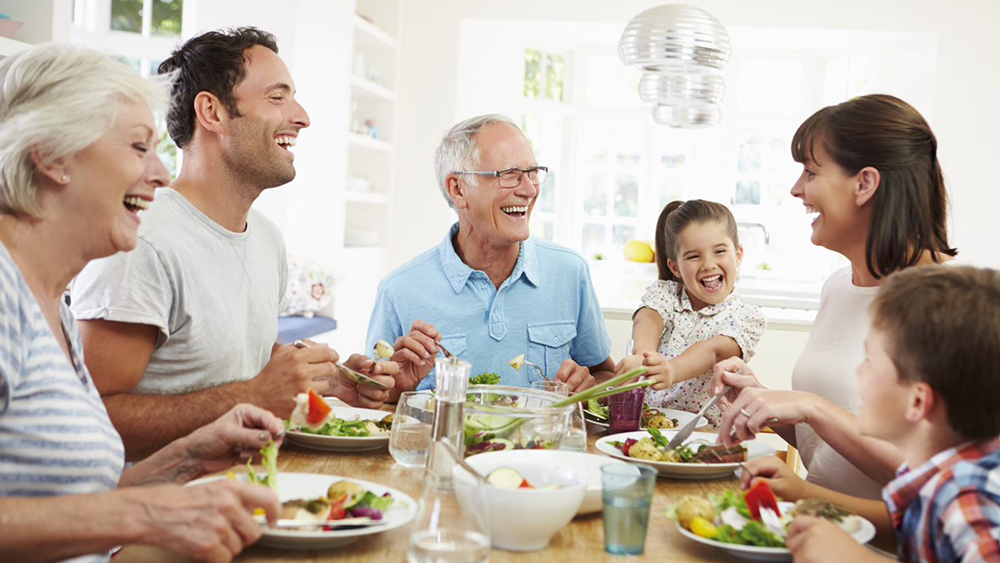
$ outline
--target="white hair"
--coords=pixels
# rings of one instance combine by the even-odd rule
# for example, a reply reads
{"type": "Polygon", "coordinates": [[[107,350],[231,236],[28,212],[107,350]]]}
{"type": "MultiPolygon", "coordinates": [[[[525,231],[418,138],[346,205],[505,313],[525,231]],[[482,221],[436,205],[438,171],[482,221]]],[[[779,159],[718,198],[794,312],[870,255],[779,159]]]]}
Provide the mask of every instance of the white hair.
{"type": "MultiPolygon", "coordinates": [[[[447,177],[456,172],[463,172],[473,170],[478,166],[480,155],[480,150],[474,138],[487,127],[494,124],[507,124],[520,131],[519,127],[508,117],[498,114],[488,114],[471,118],[460,122],[453,126],[445,135],[435,153],[435,169],[440,190],[451,208],[455,208],[454,203],[448,193],[447,188],[447,177]]],[[[478,185],[476,175],[468,175],[463,178],[467,184],[473,186],[478,185]]]]}
{"type": "Polygon", "coordinates": [[[161,114],[168,108],[170,78],[145,79],[123,63],[114,61],[98,51],[69,45],[47,44],[11,56],[0,62],[0,213],[36,217],[40,215],[36,197],[39,175],[31,156],[34,151],[41,162],[48,163],[69,157],[97,141],[113,126],[123,101],[144,102],[156,113],[161,114]]]}

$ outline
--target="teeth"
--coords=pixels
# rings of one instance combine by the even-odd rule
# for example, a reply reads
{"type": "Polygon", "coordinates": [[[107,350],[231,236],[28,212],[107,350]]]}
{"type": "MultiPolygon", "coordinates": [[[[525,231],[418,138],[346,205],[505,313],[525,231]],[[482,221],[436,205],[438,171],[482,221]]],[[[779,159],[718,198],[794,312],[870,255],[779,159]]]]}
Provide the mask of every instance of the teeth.
{"type": "Polygon", "coordinates": [[[721,281],[722,277],[721,273],[716,275],[703,278],[701,280],[702,282],[706,282],[721,281]]]}
{"type": "Polygon", "coordinates": [[[276,137],[276,141],[279,145],[287,147],[291,147],[296,145],[296,138],[289,136],[276,137]]]}
{"type": "Polygon", "coordinates": [[[528,208],[527,206],[509,206],[507,207],[502,207],[501,210],[505,213],[526,213],[528,208]]]}
{"type": "Polygon", "coordinates": [[[123,199],[124,203],[129,206],[135,208],[139,210],[144,210],[148,209],[150,202],[142,198],[135,196],[128,196],[123,199]]]}

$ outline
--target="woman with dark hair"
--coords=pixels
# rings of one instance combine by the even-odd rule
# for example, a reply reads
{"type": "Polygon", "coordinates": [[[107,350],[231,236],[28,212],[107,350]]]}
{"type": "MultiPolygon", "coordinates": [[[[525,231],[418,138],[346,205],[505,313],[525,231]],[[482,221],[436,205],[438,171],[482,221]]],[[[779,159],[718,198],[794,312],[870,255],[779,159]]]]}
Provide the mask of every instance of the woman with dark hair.
{"type": "MultiPolygon", "coordinates": [[[[863,360],[868,322],[868,309],[882,281],[891,273],[908,267],[950,261],[957,253],[947,242],[947,194],[937,157],[936,140],[928,124],[912,106],[890,95],[867,95],[818,111],[800,126],[792,141],[792,156],[803,165],[803,172],[791,191],[814,217],[811,242],[846,256],[852,264],[833,274],[823,286],[819,310],[807,344],[792,373],[792,391],[769,390],[761,386],[747,366],[737,359],[726,360],[715,367],[714,389],[731,386],[719,432],[730,442],[749,439],[768,425],[800,451],[811,483],[843,494],[872,499],[880,498],[881,484],[889,482],[903,458],[899,451],[885,442],[860,436],[855,415],[861,406],[853,373],[863,360]]],[[[752,466],[749,477],[770,478],[780,496],[790,499],[820,495],[819,488],[792,479],[783,464],[769,462],[752,466]]]]}

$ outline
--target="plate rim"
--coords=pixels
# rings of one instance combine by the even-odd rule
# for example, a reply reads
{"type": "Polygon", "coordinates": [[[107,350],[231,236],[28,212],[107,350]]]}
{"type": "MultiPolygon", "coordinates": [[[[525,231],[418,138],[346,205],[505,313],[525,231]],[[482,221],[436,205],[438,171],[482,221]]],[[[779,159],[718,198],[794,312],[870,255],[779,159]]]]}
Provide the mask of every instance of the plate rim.
{"type": "MultiPolygon", "coordinates": [[[[699,536],[681,526],[680,522],[674,521],[677,530],[686,537],[696,542],[730,552],[738,556],[753,555],[763,555],[786,556],[791,557],[791,551],[786,547],[766,547],[727,543],[699,536]]],[[[856,533],[866,532],[860,537],[867,537],[863,540],[854,534],[848,534],[861,545],[867,545],[874,537],[876,532],[873,523],[860,515],[855,515],[864,523],[863,528],[856,533]]],[[[779,504],[784,512],[791,508],[795,503],[782,501],[779,504]]]]}
{"type": "MultiPolygon", "coordinates": [[[[262,538],[272,538],[282,540],[303,540],[309,542],[315,542],[325,540],[340,540],[365,536],[392,530],[407,525],[416,517],[417,505],[413,498],[401,490],[379,483],[367,480],[333,474],[292,472],[284,472],[278,471],[279,477],[286,476],[315,478],[345,480],[358,483],[371,490],[370,484],[389,493],[398,501],[407,501],[408,505],[406,518],[391,524],[346,530],[317,531],[313,530],[274,530],[267,527],[262,527],[262,538]]],[[[196,485],[228,479],[228,475],[216,475],[201,478],[191,481],[185,485],[196,485]]],[[[246,474],[236,474],[240,482],[244,482],[241,476],[246,474]]]]}
{"type": "MultiPolygon", "coordinates": [[[[738,462],[711,464],[696,464],[645,460],[628,457],[613,446],[608,443],[610,439],[619,436],[624,436],[646,431],[641,430],[610,435],[599,438],[595,443],[595,448],[606,455],[631,463],[637,463],[647,465],[656,469],[660,472],[664,470],[680,470],[687,476],[696,476],[700,473],[716,475],[733,471],[741,466],[738,462]],[[705,467],[704,471],[698,470],[705,467]]],[[[753,458],[777,455],[777,450],[765,442],[754,440],[743,442],[743,444],[752,442],[766,448],[770,452],[753,458]]],[[[704,432],[694,432],[693,434],[703,434],[711,436],[717,436],[717,434],[704,432]]],[[[676,430],[670,430],[663,433],[675,433],[676,430]]]]}
{"type": "MultiPolygon", "coordinates": [[[[361,437],[339,436],[329,436],[302,432],[298,430],[289,430],[286,435],[290,443],[307,447],[314,444],[307,443],[313,441],[329,446],[341,445],[347,447],[359,447],[367,445],[380,445],[389,441],[390,432],[385,432],[376,436],[361,437]]],[[[338,410],[363,411],[363,414],[372,413],[380,413],[383,417],[393,413],[385,411],[345,405],[334,397],[324,397],[324,401],[330,406],[334,413],[338,410]]]]}

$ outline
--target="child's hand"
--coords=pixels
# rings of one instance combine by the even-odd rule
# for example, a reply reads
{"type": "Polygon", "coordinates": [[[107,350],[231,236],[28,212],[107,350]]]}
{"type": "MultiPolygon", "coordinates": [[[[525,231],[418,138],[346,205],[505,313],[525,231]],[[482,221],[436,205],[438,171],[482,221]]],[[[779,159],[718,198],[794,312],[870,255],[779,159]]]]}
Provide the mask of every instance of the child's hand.
{"type": "Polygon", "coordinates": [[[788,501],[795,501],[807,497],[809,484],[793,472],[787,464],[773,455],[746,462],[741,477],[743,489],[747,489],[759,481],[765,482],[777,496],[788,501]]]}
{"type": "Polygon", "coordinates": [[[651,388],[655,390],[663,390],[669,388],[673,383],[675,376],[675,370],[672,364],[661,354],[653,352],[643,352],[642,365],[648,368],[646,377],[658,381],[651,388]]]}
{"type": "Polygon", "coordinates": [[[643,365],[643,358],[641,354],[636,354],[627,356],[618,363],[616,367],[616,371],[615,375],[619,376],[630,371],[637,369],[643,365]]]}
{"type": "Polygon", "coordinates": [[[848,534],[830,521],[819,518],[807,516],[799,516],[792,523],[786,541],[786,546],[791,550],[795,563],[841,563],[845,561],[869,561],[867,549],[863,547],[848,534]]]}

